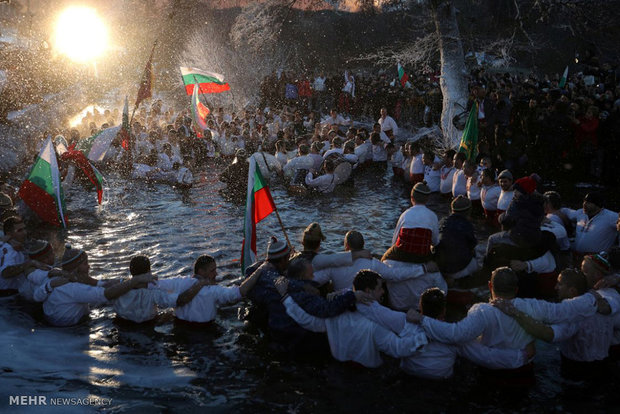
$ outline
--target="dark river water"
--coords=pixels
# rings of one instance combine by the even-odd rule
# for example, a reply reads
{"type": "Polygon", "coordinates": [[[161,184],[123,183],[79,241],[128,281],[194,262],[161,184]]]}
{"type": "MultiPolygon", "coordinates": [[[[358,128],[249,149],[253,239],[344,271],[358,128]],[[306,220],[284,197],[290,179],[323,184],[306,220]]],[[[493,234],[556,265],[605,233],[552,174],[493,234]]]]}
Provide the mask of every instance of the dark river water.
{"type": "MultiPolygon", "coordinates": [[[[221,308],[214,326],[199,331],[176,325],[171,311],[162,314],[154,324],[136,328],[117,323],[109,306],[92,309],[89,322],[70,328],[51,328],[42,321],[41,311],[14,298],[0,298],[0,412],[210,412],[353,412],[357,413],[376,412],[620,412],[618,369],[602,385],[566,381],[559,376],[559,353],[553,346],[537,343],[536,386],[517,392],[499,391],[481,379],[479,371],[469,363],[459,363],[454,378],[443,383],[412,378],[399,372],[397,361],[386,357],[384,366],[375,370],[359,369],[324,358],[285,359],[271,352],[259,333],[239,319],[246,307],[243,303],[221,308]],[[9,398],[16,395],[43,396],[49,398],[106,398],[105,404],[33,407],[9,406],[9,398]]],[[[61,251],[65,242],[83,248],[89,253],[92,277],[107,278],[127,275],[130,256],[140,253],[150,256],[155,274],[162,278],[190,274],[194,258],[207,253],[217,258],[219,278],[224,285],[241,282],[239,263],[245,205],[228,201],[220,195],[223,185],[216,180],[215,167],[196,175],[197,182],[191,190],[181,191],[162,184],[150,185],[139,182],[127,182],[109,173],[103,206],[97,207],[95,193],[72,189],[68,203],[70,227],[67,231],[40,231],[61,251]]],[[[402,185],[392,182],[389,172],[384,178],[371,175],[357,178],[355,190],[314,200],[289,195],[283,188],[275,187],[271,192],[294,245],[300,247],[301,232],[311,221],[319,221],[327,238],[323,250],[341,251],[345,232],[355,228],[364,234],[367,248],[380,255],[389,247],[393,229],[400,213],[410,205],[402,185]]],[[[276,218],[272,215],[258,225],[258,249],[261,256],[270,234],[283,237],[276,218]]],[[[448,212],[447,203],[437,200],[430,205],[441,217],[448,212]]],[[[481,243],[487,238],[483,226],[479,224],[481,243]]]]}

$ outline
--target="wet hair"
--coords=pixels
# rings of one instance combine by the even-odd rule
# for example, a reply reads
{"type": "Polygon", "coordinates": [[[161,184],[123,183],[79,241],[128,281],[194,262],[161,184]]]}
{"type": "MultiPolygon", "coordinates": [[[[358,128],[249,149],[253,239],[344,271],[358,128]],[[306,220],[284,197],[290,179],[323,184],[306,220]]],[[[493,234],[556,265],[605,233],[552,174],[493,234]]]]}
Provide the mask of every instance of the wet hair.
{"type": "Polygon", "coordinates": [[[6,235],[14,231],[15,227],[19,224],[22,224],[23,222],[20,217],[14,216],[8,218],[4,220],[3,225],[3,230],[5,235],[6,235]]]}
{"type": "Polygon", "coordinates": [[[297,257],[291,261],[287,270],[286,277],[289,279],[301,280],[308,266],[311,266],[311,261],[304,257],[297,257]]]}
{"type": "Polygon", "coordinates": [[[454,158],[454,156],[456,153],[457,152],[453,149],[450,149],[446,151],[444,155],[445,156],[449,157],[450,159],[454,158]]]}
{"type": "Polygon", "coordinates": [[[305,250],[315,251],[320,246],[321,240],[319,239],[309,239],[303,238],[302,241],[305,250]]]}
{"type": "Polygon", "coordinates": [[[353,284],[355,290],[359,291],[363,291],[366,289],[375,289],[381,277],[378,273],[369,269],[361,269],[356,275],[354,279],[353,284]]]}
{"type": "Polygon", "coordinates": [[[562,276],[562,280],[570,287],[575,289],[578,295],[584,294],[588,289],[588,285],[586,276],[581,272],[574,269],[565,269],[559,274],[562,276]]]}
{"type": "Polygon", "coordinates": [[[353,250],[360,250],[364,248],[364,240],[363,236],[360,232],[353,230],[348,232],[347,232],[345,236],[345,241],[349,247],[353,250]]]}
{"type": "Polygon", "coordinates": [[[548,202],[553,208],[557,210],[561,208],[561,197],[559,193],[555,191],[548,191],[543,194],[543,195],[545,202],[548,202]]]}
{"type": "Polygon", "coordinates": [[[446,305],[446,298],[443,292],[437,287],[433,287],[428,289],[423,292],[420,298],[420,310],[423,315],[433,318],[437,318],[442,315],[445,309],[446,305]]]}
{"type": "Polygon", "coordinates": [[[133,257],[130,261],[129,267],[130,273],[133,276],[148,273],[151,271],[151,265],[150,261],[148,257],[144,255],[139,255],[133,257]]]}
{"type": "Polygon", "coordinates": [[[299,146],[299,150],[300,154],[305,155],[307,155],[309,152],[309,146],[306,144],[302,144],[300,145],[299,146]]]}
{"type": "Polygon", "coordinates": [[[335,164],[333,160],[334,159],[329,158],[325,160],[324,165],[326,172],[333,172],[335,169],[335,164]]]}
{"type": "Polygon", "coordinates": [[[457,152],[455,156],[457,161],[458,160],[464,163],[467,159],[467,158],[466,154],[462,152],[457,152]]]}
{"type": "Polygon", "coordinates": [[[201,269],[212,263],[215,263],[215,259],[212,257],[208,255],[200,255],[196,260],[194,264],[194,274],[197,274],[200,270],[201,269]]]}
{"type": "Polygon", "coordinates": [[[320,152],[323,146],[320,142],[313,142],[311,146],[311,148],[312,150],[320,152]]]}
{"type": "Polygon", "coordinates": [[[380,143],[381,141],[380,134],[375,132],[374,132],[370,134],[370,138],[372,145],[376,145],[380,143]]]}
{"type": "Polygon", "coordinates": [[[495,179],[493,171],[489,168],[484,168],[482,171],[482,176],[490,178],[493,181],[495,181],[495,179]]]}
{"type": "Polygon", "coordinates": [[[491,279],[493,286],[493,290],[496,294],[500,294],[515,295],[518,285],[518,278],[515,272],[511,268],[507,267],[499,267],[492,272],[491,279]]]}

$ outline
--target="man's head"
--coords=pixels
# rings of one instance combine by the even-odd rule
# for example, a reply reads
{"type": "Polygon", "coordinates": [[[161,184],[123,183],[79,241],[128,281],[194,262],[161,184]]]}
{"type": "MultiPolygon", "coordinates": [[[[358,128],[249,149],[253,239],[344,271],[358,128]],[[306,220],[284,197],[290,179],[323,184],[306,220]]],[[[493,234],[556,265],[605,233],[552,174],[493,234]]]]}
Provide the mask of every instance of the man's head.
{"type": "Polygon", "coordinates": [[[424,315],[432,318],[441,320],[445,318],[446,304],[446,298],[443,292],[438,287],[426,289],[421,295],[419,304],[420,312],[424,315]]]}
{"type": "Polygon", "coordinates": [[[382,118],[384,118],[388,115],[387,108],[384,107],[380,109],[380,113],[382,118]]]}
{"type": "Polygon", "coordinates": [[[63,255],[61,263],[62,269],[68,272],[75,272],[79,276],[88,276],[89,270],[90,268],[86,252],[80,249],[76,248],[72,248],[71,245],[66,245],[64,254],[63,255]]]}
{"type": "Polygon", "coordinates": [[[462,195],[459,195],[452,201],[451,205],[451,209],[452,213],[466,215],[470,212],[471,208],[471,201],[466,197],[462,195]]]}
{"type": "Polygon", "coordinates": [[[466,154],[462,152],[457,152],[454,156],[453,160],[454,162],[454,167],[458,169],[462,169],[463,165],[467,158],[466,154]]]}
{"type": "Polygon", "coordinates": [[[573,269],[564,269],[557,278],[555,289],[560,300],[567,299],[582,295],[587,291],[588,285],[586,277],[583,273],[573,269]]]}
{"type": "Polygon", "coordinates": [[[475,173],[476,169],[476,163],[472,161],[468,160],[466,160],[463,164],[463,171],[465,175],[465,176],[470,177],[475,173]]]}
{"type": "Polygon", "coordinates": [[[54,265],[55,259],[54,252],[52,247],[49,242],[42,240],[33,240],[25,246],[26,252],[31,260],[36,260],[42,263],[52,266],[54,265]]]}
{"type": "Polygon", "coordinates": [[[486,168],[482,170],[481,178],[482,176],[482,184],[486,186],[494,185],[495,181],[494,174],[492,170],[488,168],[486,168]]]}
{"type": "Polygon", "coordinates": [[[450,167],[454,166],[454,157],[456,153],[456,151],[452,149],[445,151],[443,158],[443,163],[446,167],[450,167]]]}
{"type": "Polygon", "coordinates": [[[588,282],[588,286],[592,286],[601,279],[609,274],[611,270],[611,265],[607,259],[605,254],[594,254],[585,256],[581,264],[581,270],[586,277],[588,282]]]}
{"type": "Polygon", "coordinates": [[[148,257],[144,255],[133,256],[130,262],[129,266],[130,274],[133,276],[150,273],[151,269],[151,265],[150,261],[148,257]]]}
{"type": "Polygon", "coordinates": [[[314,222],[309,224],[304,231],[302,238],[302,243],[304,250],[308,251],[312,251],[316,252],[320,247],[321,241],[325,241],[325,237],[323,234],[320,226],[318,222],[314,222]]]}
{"type": "Polygon", "coordinates": [[[24,224],[21,218],[13,216],[6,219],[3,224],[3,229],[5,236],[8,236],[9,240],[17,242],[21,244],[25,242],[27,236],[27,232],[24,224]]]}
{"type": "Polygon", "coordinates": [[[277,268],[280,273],[283,273],[287,268],[289,264],[289,258],[290,250],[288,245],[284,242],[278,241],[277,237],[271,236],[270,242],[269,242],[267,250],[267,255],[266,260],[277,268]]]}
{"type": "Polygon", "coordinates": [[[434,162],[435,156],[434,152],[429,150],[427,151],[425,151],[423,155],[423,164],[428,166],[432,166],[434,162]]]}
{"type": "Polygon", "coordinates": [[[203,279],[207,279],[214,282],[217,275],[217,266],[214,258],[208,255],[200,255],[196,260],[194,264],[194,273],[198,278],[203,279]]]}
{"type": "Polygon", "coordinates": [[[367,269],[361,269],[356,275],[353,282],[354,291],[362,291],[370,294],[380,303],[384,303],[385,297],[385,290],[384,281],[377,272],[367,269]]]}
{"type": "Polygon", "coordinates": [[[600,192],[592,192],[587,194],[584,198],[583,205],[583,211],[589,216],[587,217],[592,217],[600,212],[604,206],[604,195],[600,192]]]}
{"type": "Polygon", "coordinates": [[[544,204],[544,209],[546,214],[559,210],[561,207],[561,198],[560,194],[555,191],[548,191],[543,194],[544,204]]]}
{"type": "Polygon", "coordinates": [[[515,272],[508,267],[502,267],[495,269],[492,273],[491,279],[489,282],[489,288],[492,294],[492,298],[501,298],[510,299],[516,296],[518,289],[518,278],[515,272]]]}
{"type": "Polygon", "coordinates": [[[313,269],[311,261],[306,258],[302,257],[297,257],[291,261],[288,267],[286,275],[288,279],[301,280],[312,280],[314,276],[313,275],[313,269]]]}
{"type": "Polygon", "coordinates": [[[411,201],[413,205],[425,205],[431,192],[430,188],[423,182],[419,182],[412,188],[411,193],[411,201]]]}
{"type": "Polygon", "coordinates": [[[345,251],[355,251],[364,249],[364,239],[362,234],[357,231],[353,230],[346,233],[344,240],[344,245],[345,251]]]}
{"type": "Polygon", "coordinates": [[[500,186],[503,191],[509,191],[513,183],[513,177],[512,173],[508,170],[504,170],[502,171],[501,171],[498,177],[499,182],[498,180],[500,186]]]}

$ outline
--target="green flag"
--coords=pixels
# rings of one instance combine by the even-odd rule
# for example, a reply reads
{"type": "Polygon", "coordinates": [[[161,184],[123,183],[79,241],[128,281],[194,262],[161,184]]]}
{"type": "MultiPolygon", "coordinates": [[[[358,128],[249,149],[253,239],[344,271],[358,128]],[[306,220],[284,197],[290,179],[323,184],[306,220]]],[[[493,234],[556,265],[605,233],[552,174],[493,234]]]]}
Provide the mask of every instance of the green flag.
{"type": "Polygon", "coordinates": [[[477,102],[474,101],[464,129],[458,152],[462,152],[466,154],[468,160],[475,160],[477,155],[478,135],[478,107],[477,102]]]}

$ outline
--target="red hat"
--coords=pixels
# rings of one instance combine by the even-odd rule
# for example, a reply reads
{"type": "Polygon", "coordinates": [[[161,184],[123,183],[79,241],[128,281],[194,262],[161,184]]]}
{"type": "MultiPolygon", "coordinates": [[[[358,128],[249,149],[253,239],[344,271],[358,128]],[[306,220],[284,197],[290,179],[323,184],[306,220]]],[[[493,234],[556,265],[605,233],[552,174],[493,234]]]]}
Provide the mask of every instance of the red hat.
{"type": "Polygon", "coordinates": [[[520,190],[523,193],[527,194],[531,194],[536,190],[537,186],[537,184],[535,180],[531,177],[523,177],[519,179],[514,183],[516,189],[520,190]]]}

